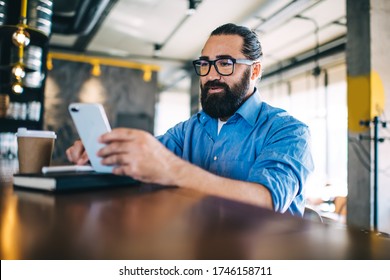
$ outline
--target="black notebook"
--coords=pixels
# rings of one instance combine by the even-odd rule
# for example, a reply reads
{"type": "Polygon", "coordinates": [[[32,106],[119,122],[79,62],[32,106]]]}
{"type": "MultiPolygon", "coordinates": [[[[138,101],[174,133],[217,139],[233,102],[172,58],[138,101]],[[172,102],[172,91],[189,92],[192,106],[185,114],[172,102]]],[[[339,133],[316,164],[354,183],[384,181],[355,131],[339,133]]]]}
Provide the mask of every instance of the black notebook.
{"type": "Polygon", "coordinates": [[[16,187],[26,188],[56,192],[60,191],[77,190],[83,189],[102,188],[131,185],[137,183],[137,181],[127,176],[121,176],[108,173],[100,173],[93,171],[88,171],[84,172],[68,172],[50,173],[42,174],[44,173],[28,174],[14,174],[13,179],[13,185],[16,187]]]}

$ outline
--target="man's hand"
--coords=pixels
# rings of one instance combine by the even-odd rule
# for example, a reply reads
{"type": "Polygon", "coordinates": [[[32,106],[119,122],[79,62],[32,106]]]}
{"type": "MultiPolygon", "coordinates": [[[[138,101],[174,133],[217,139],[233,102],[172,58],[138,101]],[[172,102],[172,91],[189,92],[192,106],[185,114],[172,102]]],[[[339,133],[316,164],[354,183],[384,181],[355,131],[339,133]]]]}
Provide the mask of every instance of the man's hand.
{"type": "Polygon", "coordinates": [[[99,139],[100,142],[106,144],[103,148],[99,150],[97,155],[102,158],[102,164],[115,166],[113,173],[119,175],[126,175],[138,180],[145,182],[167,185],[174,184],[174,176],[171,163],[180,160],[151,134],[142,130],[122,128],[117,128],[109,132],[102,135],[99,139]]]}
{"type": "Polygon", "coordinates": [[[66,150],[66,154],[69,161],[78,165],[85,165],[88,161],[89,159],[82,143],[80,140],[76,140],[73,145],[66,150]]]}

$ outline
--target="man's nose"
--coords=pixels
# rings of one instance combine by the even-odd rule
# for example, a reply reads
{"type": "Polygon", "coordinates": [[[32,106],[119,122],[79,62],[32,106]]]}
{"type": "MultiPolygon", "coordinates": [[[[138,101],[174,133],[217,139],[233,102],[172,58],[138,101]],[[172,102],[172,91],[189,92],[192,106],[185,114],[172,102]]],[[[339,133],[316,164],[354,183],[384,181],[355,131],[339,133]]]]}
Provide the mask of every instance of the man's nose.
{"type": "Polygon", "coordinates": [[[211,64],[210,70],[207,76],[208,80],[213,80],[220,79],[221,75],[217,72],[216,67],[216,66],[214,63],[212,66],[211,64]]]}

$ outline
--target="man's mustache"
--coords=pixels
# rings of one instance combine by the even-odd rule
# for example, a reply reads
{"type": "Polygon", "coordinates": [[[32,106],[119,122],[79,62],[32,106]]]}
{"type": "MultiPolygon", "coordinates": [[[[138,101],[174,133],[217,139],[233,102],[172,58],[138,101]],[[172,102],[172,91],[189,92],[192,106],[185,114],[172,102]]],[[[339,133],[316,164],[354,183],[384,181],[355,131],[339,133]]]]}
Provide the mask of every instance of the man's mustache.
{"type": "Polygon", "coordinates": [[[207,89],[211,88],[212,87],[222,87],[226,89],[227,88],[228,88],[227,84],[219,82],[220,81],[209,81],[205,83],[204,88],[207,89]]]}

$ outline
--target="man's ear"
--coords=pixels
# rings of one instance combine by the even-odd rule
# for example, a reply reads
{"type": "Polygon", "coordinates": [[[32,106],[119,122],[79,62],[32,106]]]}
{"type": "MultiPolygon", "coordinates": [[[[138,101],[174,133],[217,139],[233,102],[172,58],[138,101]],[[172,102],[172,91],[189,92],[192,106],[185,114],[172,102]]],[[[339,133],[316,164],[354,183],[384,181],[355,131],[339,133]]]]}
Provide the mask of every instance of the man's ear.
{"type": "Polygon", "coordinates": [[[260,62],[256,62],[253,66],[253,69],[251,79],[254,80],[258,79],[260,77],[261,73],[262,67],[260,62]]]}

